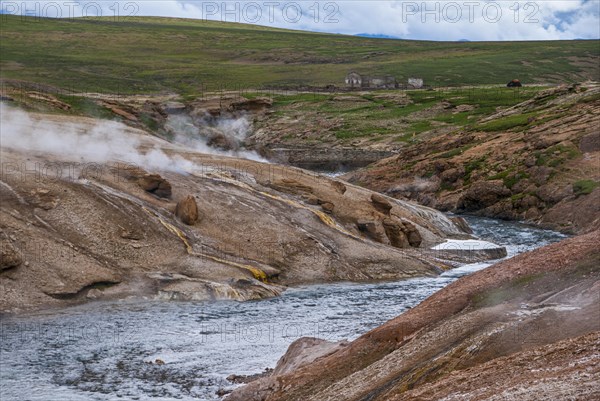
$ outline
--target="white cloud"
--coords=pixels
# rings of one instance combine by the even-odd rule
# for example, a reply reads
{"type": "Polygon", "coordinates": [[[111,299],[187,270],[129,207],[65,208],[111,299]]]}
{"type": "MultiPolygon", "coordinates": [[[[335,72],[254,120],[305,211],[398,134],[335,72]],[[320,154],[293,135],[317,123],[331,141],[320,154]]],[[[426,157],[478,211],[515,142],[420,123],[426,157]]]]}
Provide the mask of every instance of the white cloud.
{"type": "Polygon", "coordinates": [[[43,15],[55,16],[56,8],[48,4],[60,5],[63,9],[63,16],[68,15],[70,10],[75,16],[101,14],[105,16],[126,15],[162,16],[252,23],[284,28],[348,34],[379,34],[411,39],[438,40],[539,40],[584,38],[589,39],[600,39],[600,0],[555,0],[551,1],[485,0],[418,0],[362,1],[342,0],[338,1],[320,0],[299,1],[273,0],[206,1],[188,0],[159,0],[153,1],[117,0],[105,1],[82,0],[76,1],[60,0],[55,2],[13,1],[2,1],[3,7],[7,12],[14,9],[34,11],[43,15]]]}

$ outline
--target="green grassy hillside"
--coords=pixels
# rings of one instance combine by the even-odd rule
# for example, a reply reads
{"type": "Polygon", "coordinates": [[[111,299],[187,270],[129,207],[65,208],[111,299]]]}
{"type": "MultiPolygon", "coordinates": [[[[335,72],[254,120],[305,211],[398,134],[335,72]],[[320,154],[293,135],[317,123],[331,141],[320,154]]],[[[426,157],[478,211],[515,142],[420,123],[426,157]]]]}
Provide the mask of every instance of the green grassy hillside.
{"type": "Polygon", "coordinates": [[[390,73],[403,82],[410,76],[423,77],[429,85],[462,85],[501,84],[518,77],[524,82],[552,83],[599,79],[600,41],[508,42],[435,42],[388,40],[283,30],[239,24],[164,18],[131,18],[124,21],[114,21],[110,18],[61,20],[18,17],[3,15],[0,31],[0,77],[7,79],[20,79],[83,91],[138,93],[173,91],[184,94],[194,94],[202,91],[202,85],[211,89],[223,86],[229,89],[245,87],[343,84],[344,75],[350,70],[373,75],[390,73]]]}

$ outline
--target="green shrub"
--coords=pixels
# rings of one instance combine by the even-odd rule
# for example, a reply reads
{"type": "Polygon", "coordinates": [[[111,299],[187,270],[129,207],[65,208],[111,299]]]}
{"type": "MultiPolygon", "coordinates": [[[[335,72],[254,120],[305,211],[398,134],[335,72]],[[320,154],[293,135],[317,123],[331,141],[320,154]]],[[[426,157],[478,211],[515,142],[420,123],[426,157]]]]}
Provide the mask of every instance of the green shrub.
{"type": "Polygon", "coordinates": [[[573,184],[573,190],[574,192],[577,196],[590,194],[592,192],[598,187],[600,186],[600,183],[597,182],[592,180],[581,180],[574,183],[573,184]]]}
{"type": "Polygon", "coordinates": [[[511,196],[511,201],[515,202],[519,200],[524,198],[524,197],[528,195],[524,193],[520,193],[511,196]]]}
{"type": "Polygon", "coordinates": [[[505,186],[510,189],[515,185],[521,180],[525,178],[529,178],[528,174],[523,172],[519,172],[511,176],[507,176],[503,181],[505,186]]]}
{"type": "Polygon", "coordinates": [[[465,146],[458,148],[456,148],[441,154],[438,158],[451,158],[461,154],[465,151],[471,148],[474,145],[465,145],[465,146]]]}
{"type": "Polygon", "coordinates": [[[509,130],[516,127],[529,125],[531,119],[536,117],[537,113],[525,113],[523,114],[517,114],[504,117],[494,120],[478,126],[477,129],[487,132],[504,131],[509,130]]]}
{"type": "Polygon", "coordinates": [[[473,171],[481,169],[485,164],[486,156],[483,156],[479,158],[474,160],[469,161],[465,166],[465,174],[463,178],[464,182],[467,183],[470,181],[471,175],[473,171]]]}
{"type": "Polygon", "coordinates": [[[450,183],[442,182],[440,186],[440,192],[443,191],[452,191],[455,189],[454,185],[450,183]]]}
{"type": "Polygon", "coordinates": [[[512,169],[508,169],[504,171],[494,175],[488,178],[490,180],[494,180],[505,179],[512,171],[512,169]]]}

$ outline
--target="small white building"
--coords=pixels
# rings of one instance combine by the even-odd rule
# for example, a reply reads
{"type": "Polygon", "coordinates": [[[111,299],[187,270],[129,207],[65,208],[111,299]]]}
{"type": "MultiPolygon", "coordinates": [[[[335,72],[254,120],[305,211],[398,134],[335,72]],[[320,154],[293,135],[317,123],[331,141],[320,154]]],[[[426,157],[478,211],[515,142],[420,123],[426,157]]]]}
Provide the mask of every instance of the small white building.
{"type": "Polygon", "coordinates": [[[424,84],[424,80],[421,78],[408,78],[408,88],[411,89],[419,89],[423,88],[424,84]]]}
{"type": "Polygon", "coordinates": [[[345,81],[346,85],[347,85],[352,88],[361,88],[363,83],[361,75],[355,72],[350,72],[346,77],[345,81]]]}
{"type": "Polygon", "coordinates": [[[346,76],[345,81],[346,85],[351,88],[376,89],[393,89],[398,87],[398,83],[394,77],[389,75],[385,76],[375,77],[364,75],[359,74],[355,72],[351,72],[346,76]]]}

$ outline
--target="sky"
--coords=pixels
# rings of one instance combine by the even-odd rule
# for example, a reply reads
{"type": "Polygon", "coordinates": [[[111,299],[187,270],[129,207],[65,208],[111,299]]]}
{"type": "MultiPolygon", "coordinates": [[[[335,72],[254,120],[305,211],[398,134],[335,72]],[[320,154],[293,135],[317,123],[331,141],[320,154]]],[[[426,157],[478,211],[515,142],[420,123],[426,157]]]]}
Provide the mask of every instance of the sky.
{"type": "Polygon", "coordinates": [[[3,13],[35,15],[47,17],[111,16],[122,20],[130,15],[175,17],[247,23],[290,29],[357,35],[362,34],[394,38],[443,41],[468,40],[472,41],[491,40],[545,40],[568,39],[600,39],[600,0],[546,0],[542,1],[464,0],[386,0],[295,1],[277,0],[204,1],[188,0],[109,0],[3,1],[0,6],[3,13]]]}

